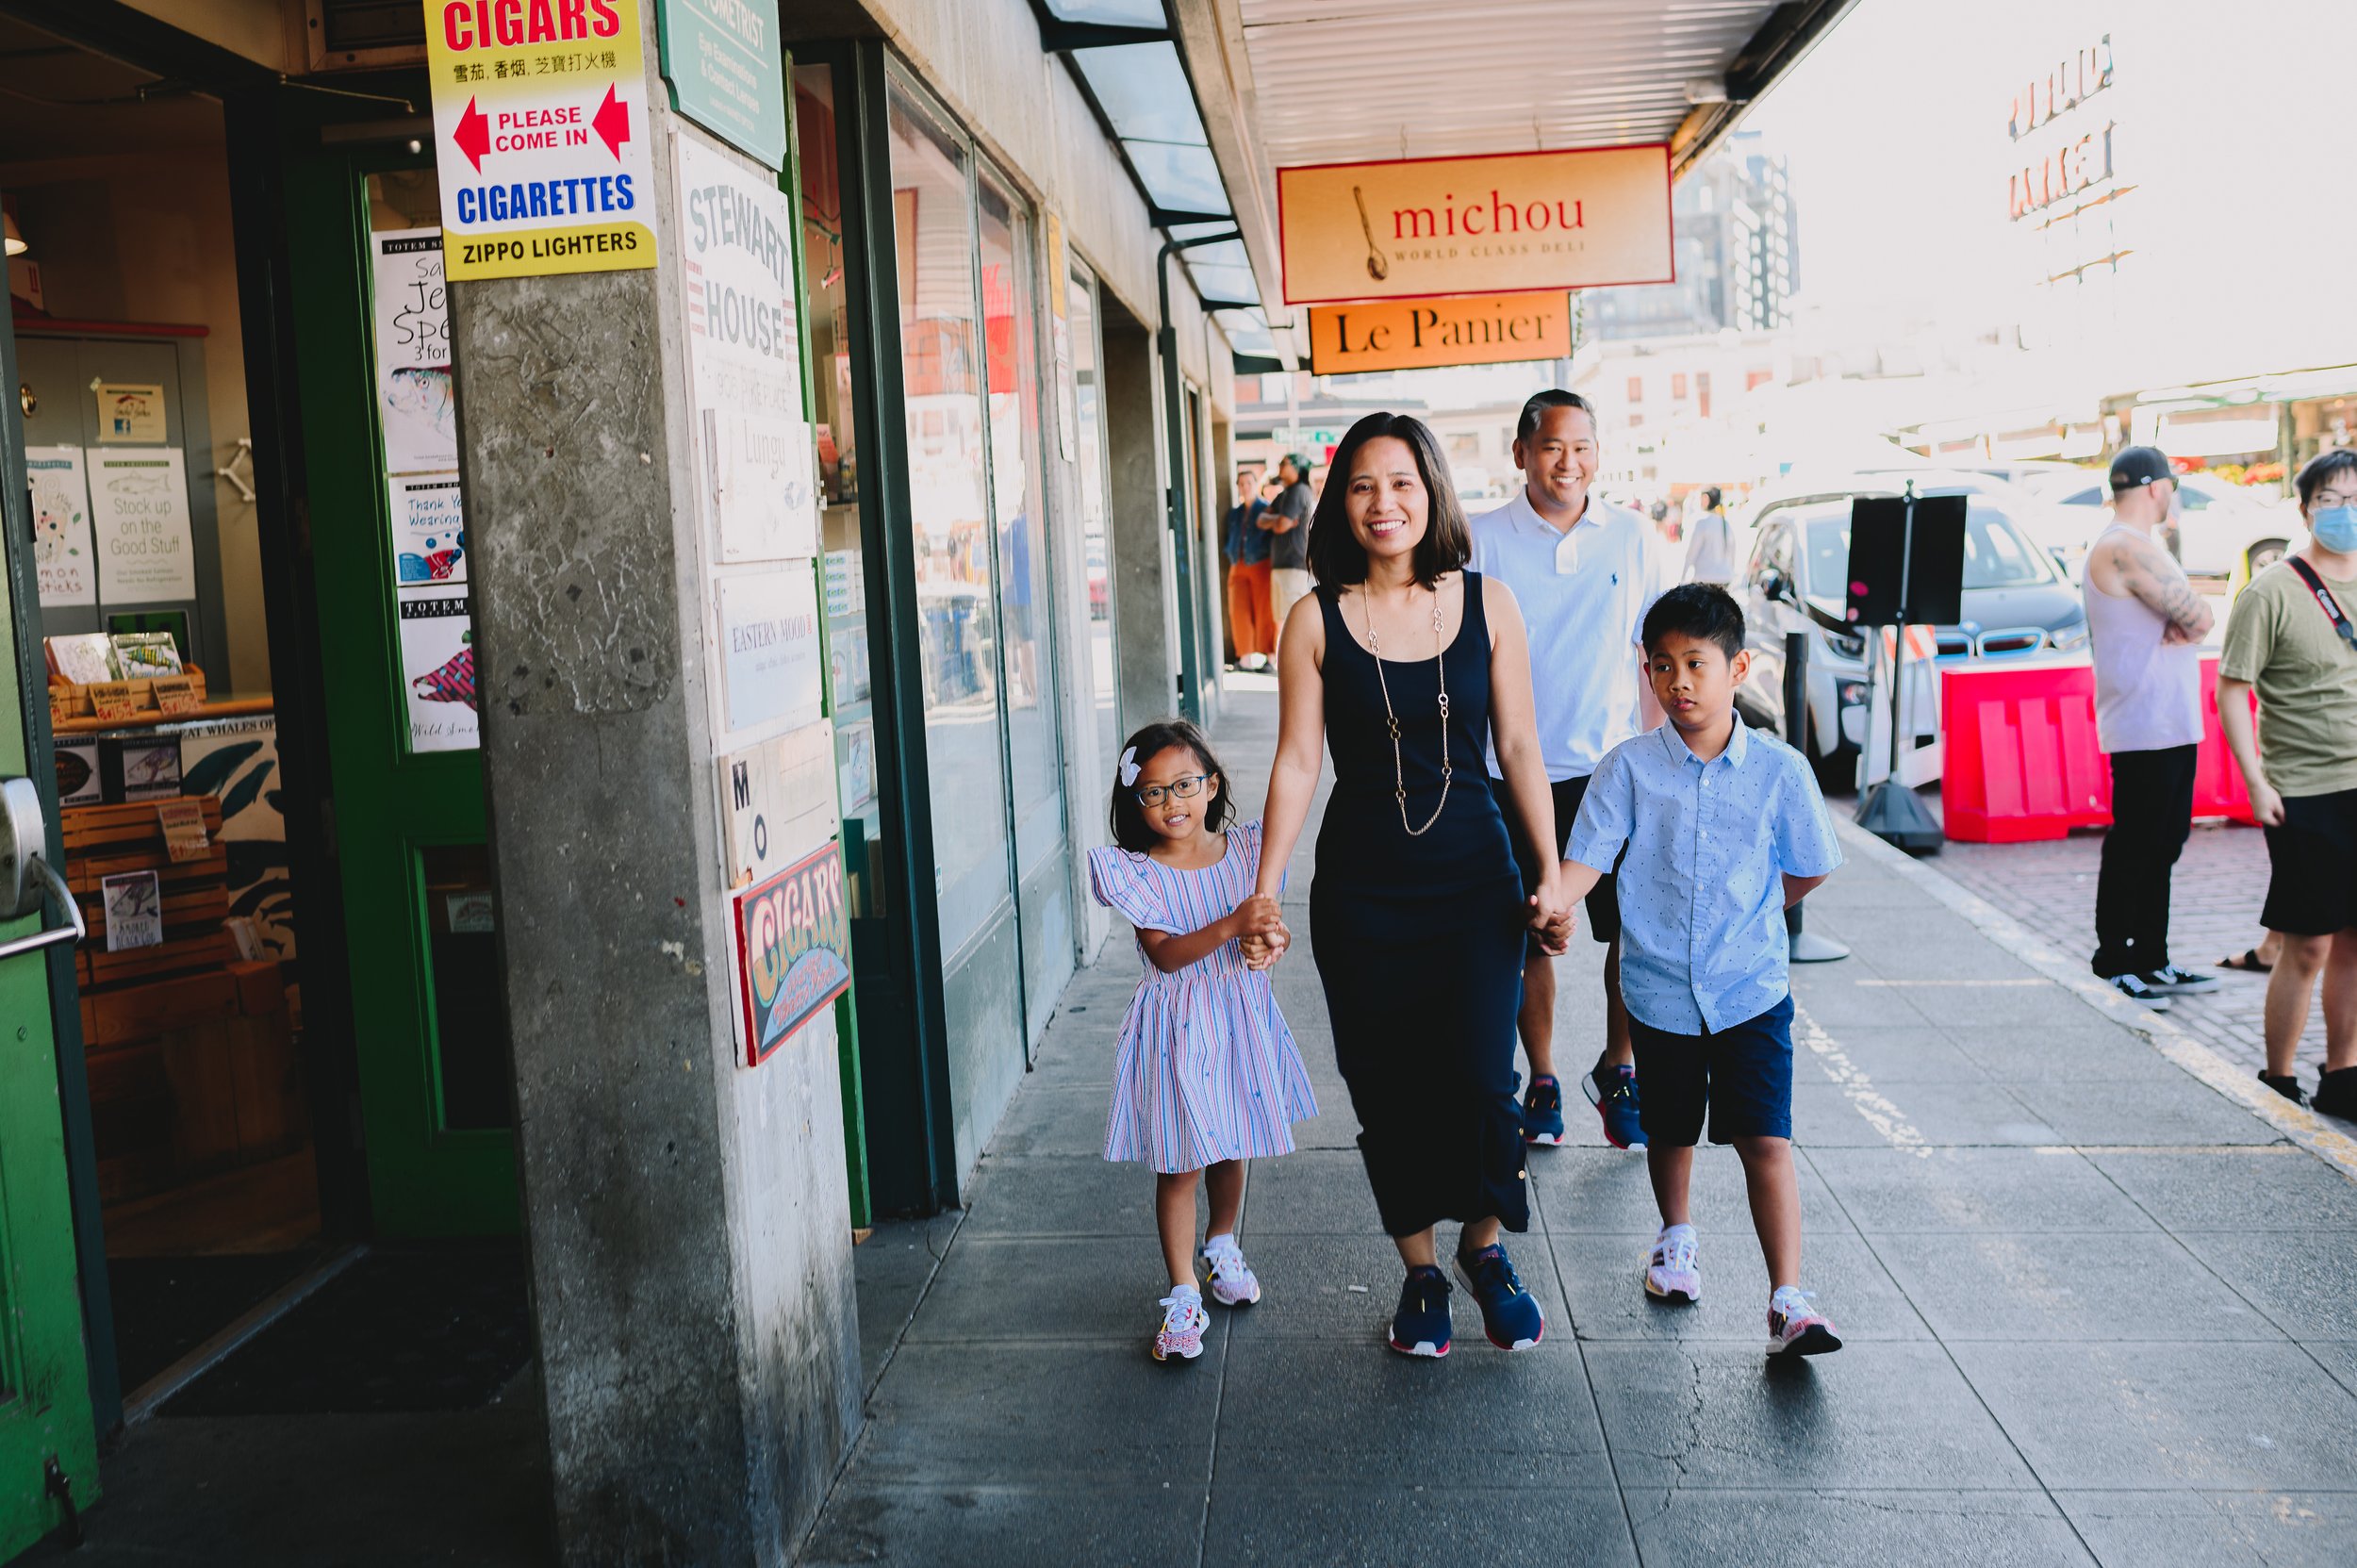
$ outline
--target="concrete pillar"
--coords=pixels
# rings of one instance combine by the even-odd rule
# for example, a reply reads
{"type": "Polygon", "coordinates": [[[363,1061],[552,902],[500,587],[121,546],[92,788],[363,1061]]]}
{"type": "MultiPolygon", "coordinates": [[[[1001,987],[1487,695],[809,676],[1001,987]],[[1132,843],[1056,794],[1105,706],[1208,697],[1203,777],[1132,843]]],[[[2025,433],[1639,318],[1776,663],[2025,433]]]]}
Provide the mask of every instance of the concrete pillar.
{"type": "MultiPolygon", "coordinates": [[[[736,1041],[730,997],[734,972],[718,844],[713,601],[695,499],[669,111],[653,114],[659,269],[459,283],[450,290],[492,854],[498,889],[534,1310],[546,1394],[557,1546],[567,1563],[782,1564],[811,1517],[859,1420],[858,1356],[835,1038],[823,1016],[750,1069],[736,1041]]],[[[648,6],[647,71],[658,59],[648,6]]]]}
{"type": "Polygon", "coordinates": [[[1158,371],[1149,333],[1107,295],[1103,304],[1104,413],[1110,479],[1108,534],[1118,636],[1115,671],[1121,718],[1127,732],[1178,712],[1176,681],[1178,659],[1173,551],[1164,494],[1164,432],[1156,391],[1158,371]]]}

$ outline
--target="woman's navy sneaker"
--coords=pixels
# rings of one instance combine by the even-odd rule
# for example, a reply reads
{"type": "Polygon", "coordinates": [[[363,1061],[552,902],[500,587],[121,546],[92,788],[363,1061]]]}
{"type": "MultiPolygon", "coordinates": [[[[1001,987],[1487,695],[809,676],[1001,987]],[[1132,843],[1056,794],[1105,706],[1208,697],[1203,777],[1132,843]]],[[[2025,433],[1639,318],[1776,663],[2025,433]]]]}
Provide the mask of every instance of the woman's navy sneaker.
{"type": "Polygon", "coordinates": [[[1430,1358],[1445,1357],[1450,1349],[1453,1327],[1448,1299],[1452,1287],[1437,1266],[1424,1265],[1410,1268],[1402,1288],[1399,1304],[1391,1326],[1388,1342],[1392,1349],[1405,1355],[1430,1358]]]}
{"type": "Polygon", "coordinates": [[[1525,1137],[1528,1144],[1553,1147],[1563,1143],[1564,1123],[1560,1084],[1553,1075],[1534,1077],[1529,1092],[1523,1101],[1522,1113],[1525,1137]]]}
{"type": "Polygon", "coordinates": [[[1600,1060],[1594,1068],[1581,1077],[1583,1090],[1599,1111],[1605,1137],[1613,1147],[1624,1149],[1642,1149],[1647,1146],[1640,1114],[1637,1083],[1633,1065],[1609,1065],[1600,1060]]]}
{"type": "Polygon", "coordinates": [[[1513,1351],[1534,1348],[1543,1336],[1543,1312],[1535,1298],[1525,1289],[1503,1246],[1493,1244],[1469,1256],[1459,1252],[1456,1263],[1468,1290],[1481,1309],[1486,1337],[1499,1348],[1513,1351]]]}

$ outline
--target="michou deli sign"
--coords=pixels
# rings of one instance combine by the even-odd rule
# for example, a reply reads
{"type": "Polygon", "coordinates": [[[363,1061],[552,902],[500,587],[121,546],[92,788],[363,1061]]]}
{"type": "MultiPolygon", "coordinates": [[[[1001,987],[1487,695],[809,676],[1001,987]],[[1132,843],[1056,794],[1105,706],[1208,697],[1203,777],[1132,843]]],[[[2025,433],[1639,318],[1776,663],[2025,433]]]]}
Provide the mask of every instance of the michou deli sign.
{"type": "Polygon", "coordinates": [[[1661,144],[1571,151],[1294,167],[1277,171],[1285,301],[1294,305],[1673,282],[1669,148],[1661,144]]]}

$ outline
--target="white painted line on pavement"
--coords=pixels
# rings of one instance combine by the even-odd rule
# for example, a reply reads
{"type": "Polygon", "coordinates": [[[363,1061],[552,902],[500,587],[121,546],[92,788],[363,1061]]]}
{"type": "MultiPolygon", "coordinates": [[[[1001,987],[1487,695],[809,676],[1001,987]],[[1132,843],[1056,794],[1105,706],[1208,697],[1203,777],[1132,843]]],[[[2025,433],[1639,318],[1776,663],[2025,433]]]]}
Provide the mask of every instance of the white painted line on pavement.
{"type": "Polygon", "coordinates": [[[2225,1097],[2237,1101],[2311,1152],[2357,1180],[2357,1142],[2308,1110],[2274,1093],[2164,1016],[2147,1011],[2093,978],[2083,957],[2060,953],[1995,906],[1837,814],[1834,825],[1846,845],[1905,880],[1972,923],[1992,941],[2114,1021],[2141,1035],[2167,1059],[2225,1097]]]}
{"type": "Polygon", "coordinates": [[[1893,1147],[1924,1159],[1930,1156],[1928,1142],[1893,1102],[1877,1091],[1865,1072],[1854,1065],[1827,1031],[1795,1001],[1794,1023],[1797,1041],[1809,1048],[1827,1076],[1843,1093],[1854,1110],[1893,1147]]]}

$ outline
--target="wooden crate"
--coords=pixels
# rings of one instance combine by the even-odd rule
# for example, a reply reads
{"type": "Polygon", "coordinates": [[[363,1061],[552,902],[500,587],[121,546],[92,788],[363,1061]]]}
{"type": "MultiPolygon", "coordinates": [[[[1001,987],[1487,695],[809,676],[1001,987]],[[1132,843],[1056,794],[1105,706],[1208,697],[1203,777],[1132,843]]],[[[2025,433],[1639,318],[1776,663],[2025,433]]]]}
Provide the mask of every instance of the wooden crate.
{"type": "Polygon", "coordinates": [[[202,668],[188,665],[180,677],[151,677],[107,683],[101,686],[77,685],[54,674],[48,678],[48,696],[53,722],[97,718],[96,695],[102,690],[128,701],[134,711],[133,718],[121,721],[131,724],[153,723],[174,716],[162,712],[165,700],[178,701],[184,696],[201,705],[207,698],[207,684],[202,668]],[[164,695],[157,694],[158,684],[164,687],[164,695]]]}
{"type": "Polygon", "coordinates": [[[76,956],[81,984],[96,993],[164,976],[216,971],[235,958],[235,948],[223,927],[229,911],[226,848],[220,840],[222,822],[219,799],[199,797],[208,838],[206,852],[193,860],[175,862],[169,857],[156,801],[78,806],[62,812],[61,832],[67,850],[66,881],[81,904],[91,933],[76,956]],[[106,950],[103,887],[107,877],[143,871],[157,873],[162,907],[164,941],[159,945],[113,952],[106,950]]]}

